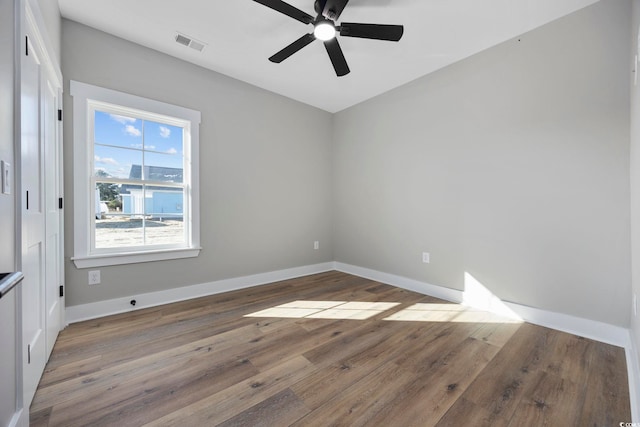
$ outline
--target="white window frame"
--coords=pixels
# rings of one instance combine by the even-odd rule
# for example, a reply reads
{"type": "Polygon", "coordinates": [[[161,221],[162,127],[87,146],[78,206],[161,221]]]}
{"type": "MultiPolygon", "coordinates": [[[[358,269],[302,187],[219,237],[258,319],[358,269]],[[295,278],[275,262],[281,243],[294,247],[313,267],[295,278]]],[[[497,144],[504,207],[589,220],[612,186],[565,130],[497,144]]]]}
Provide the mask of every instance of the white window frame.
{"type": "Polygon", "coordinates": [[[113,90],[75,81],[70,81],[70,93],[73,99],[74,203],[74,254],[72,258],[77,268],[91,268],[95,267],[197,257],[200,251],[199,167],[199,125],[201,121],[201,112],[190,109],[113,90]],[[100,104],[122,107],[125,115],[127,110],[133,111],[134,118],[136,111],[143,112],[146,119],[157,117],[170,117],[187,124],[184,128],[186,134],[184,150],[185,164],[183,178],[185,184],[184,217],[185,225],[188,229],[185,244],[159,248],[146,247],[138,248],[122,248],[115,251],[92,250],[92,239],[95,231],[92,214],[95,209],[95,187],[92,188],[93,164],[93,118],[92,114],[100,104]]]}

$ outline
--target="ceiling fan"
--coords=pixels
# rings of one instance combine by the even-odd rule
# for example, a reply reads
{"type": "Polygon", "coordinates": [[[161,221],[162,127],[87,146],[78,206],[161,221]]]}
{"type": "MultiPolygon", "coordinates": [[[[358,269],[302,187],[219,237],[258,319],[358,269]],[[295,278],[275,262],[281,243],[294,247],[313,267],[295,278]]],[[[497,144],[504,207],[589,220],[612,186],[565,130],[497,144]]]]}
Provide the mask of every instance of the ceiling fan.
{"type": "Polygon", "coordinates": [[[350,72],[349,68],[341,48],[336,37],[338,33],[343,36],[392,41],[400,41],[404,30],[402,25],[393,25],[350,23],[343,22],[337,26],[336,22],[347,4],[349,0],[316,0],[314,6],[317,17],[312,16],[281,0],[254,0],[254,1],[295,19],[305,24],[313,24],[314,32],[306,34],[269,58],[273,63],[280,63],[312,42],[317,39],[322,40],[338,77],[343,76],[350,72]]]}

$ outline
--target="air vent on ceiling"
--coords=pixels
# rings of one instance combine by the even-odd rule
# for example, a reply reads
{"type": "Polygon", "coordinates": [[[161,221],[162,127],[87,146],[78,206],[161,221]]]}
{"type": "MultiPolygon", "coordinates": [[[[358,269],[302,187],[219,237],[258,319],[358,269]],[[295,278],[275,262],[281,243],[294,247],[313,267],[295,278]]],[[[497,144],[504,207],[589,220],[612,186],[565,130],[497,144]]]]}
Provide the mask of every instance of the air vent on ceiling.
{"type": "Polygon", "coordinates": [[[200,52],[202,52],[206,45],[206,44],[197,40],[191,37],[180,33],[176,33],[175,39],[177,43],[184,45],[200,52]]]}

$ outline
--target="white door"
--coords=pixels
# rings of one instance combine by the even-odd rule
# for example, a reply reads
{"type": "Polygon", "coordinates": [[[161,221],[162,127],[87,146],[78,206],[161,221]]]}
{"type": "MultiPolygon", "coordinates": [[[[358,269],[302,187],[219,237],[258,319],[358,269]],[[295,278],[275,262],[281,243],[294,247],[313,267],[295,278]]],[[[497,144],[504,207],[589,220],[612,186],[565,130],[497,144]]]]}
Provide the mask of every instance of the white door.
{"type": "Polygon", "coordinates": [[[32,36],[38,32],[28,12],[26,45],[22,54],[21,69],[21,176],[22,198],[22,268],[24,275],[22,300],[23,336],[23,375],[24,407],[29,408],[45,366],[63,322],[63,300],[59,293],[63,283],[63,232],[61,208],[58,203],[62,192],[62,156],[60,126],[58,119],[59,79],[43,61],[46,56],[44,48],[34,41],[41,38],[32,36]]]}
{"type": "Polygon", "coordinates": [[[41,62],[31,42],[27,41],[29,54],[23,53],[21,80],[21,122],[22,220],[22,267],[24,278],[22,287],[23,337],[23,374],[24,408],[29,407],[45,365],[46,357],[45,258],[45,215],[43,178],[44,168],[44,141],[41,137],[41,89],[43,80],[41,62]]]}
{"type": "Polygon", "coordinates": [[[44,145],[45,213],[45,280],[46,340],[47,358],[51,353],[62,324],[62,301],[60,288],[63,284],[62,265],[63,255],[62,251],[61,220],[61,167],[61,149],[58,136],[58,91],[49,79],[44,79],[43,84],[44,90],[41,94],[42,106],[42,137],[44,145]]]}

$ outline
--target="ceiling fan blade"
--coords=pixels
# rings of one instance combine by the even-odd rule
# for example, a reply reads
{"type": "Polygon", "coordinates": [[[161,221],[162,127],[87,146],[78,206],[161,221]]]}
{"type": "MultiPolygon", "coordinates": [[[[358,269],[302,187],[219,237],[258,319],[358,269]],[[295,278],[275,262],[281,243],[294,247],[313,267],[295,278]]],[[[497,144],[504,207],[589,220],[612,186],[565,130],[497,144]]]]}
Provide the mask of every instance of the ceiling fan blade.
{"type": "Polygon", "coordinates": [[[338,20],[339,17],[343,11],[349,0],[326,0],[326,2],[323,10],[322,15],[334,21],[338,20]]]}
{"type": "Polygon", "coordinates": [[[331,60],[337,76],[344,76],[350,72],[348,65],[344,56],[341,48],[336,38],[332,39],[324,42],[325,47],[331,60]]]}
{"type": "Polygon", "coordinates": [[[392,41],[398,41],[401,39],[404,30],[402,25],[363,24],[361,23],[347,23],[343,22],[340,26],[340,35],[343,36],[392,41]]]}
{"type": "Polygon", "coordinates": [[[279,63],[286,59],[306,46],[315,40],[315,36],[311,32],[310,34],[306,34],[283,49],[269,58],[270,62],[279,63]]]}
{"type": "Polygon", "coordinates": [[[314,17],[280,0],[254,0],[254,1],[270,8],[288,16],[297,20],[305,24],[309,24],[314,22],[314,17]]]}

